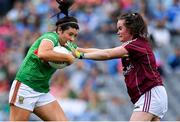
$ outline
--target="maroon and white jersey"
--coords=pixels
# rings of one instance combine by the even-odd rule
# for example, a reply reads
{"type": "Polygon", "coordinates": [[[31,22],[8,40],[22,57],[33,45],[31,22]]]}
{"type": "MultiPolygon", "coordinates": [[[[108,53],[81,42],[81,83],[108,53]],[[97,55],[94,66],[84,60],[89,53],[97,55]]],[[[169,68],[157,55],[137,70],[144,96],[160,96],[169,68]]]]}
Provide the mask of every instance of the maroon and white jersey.
{"type": "Polygon", "coordinates": [[[148,41],[143,38],[139,38],[126,42],[123,44],[124,48],[128,51],[128,56],[122,58],[123,69],[123,73],[125,77],[125,80],[129,96],[131,97],[131,101],[134,103],[139,99],[141,95],[148,91],[155,86],[162,85],[163,85],[162,80],[158,71],[157,72],[157,67],[154,54],[153,53],[150,45],[148,41]]]}

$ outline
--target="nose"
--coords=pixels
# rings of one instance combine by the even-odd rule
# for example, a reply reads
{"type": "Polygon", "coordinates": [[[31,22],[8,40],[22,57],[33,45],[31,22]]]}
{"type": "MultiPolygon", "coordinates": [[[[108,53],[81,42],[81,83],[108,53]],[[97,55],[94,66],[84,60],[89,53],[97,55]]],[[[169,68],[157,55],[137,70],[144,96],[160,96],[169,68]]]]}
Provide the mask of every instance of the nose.
{"type": "Polygon", "coordinates": [[[119,29],[117,29],[117,33],[119,36],[120,32],[119,29]]]}
{"type": "Polygon", "coordinates": [[[117,35],[120,35],[119,31],[118,30],[117,35]]]}
{"type": "Polygon", "coordinates": [[[70,39],[70,41],[75,42],[76,41],[76,37],[74,36],[73,35],[70,39]]]}
{"type": "Polygon", "coordinates": [[[73,37],[67,36],[66,35],[66,39],[69,41],[73,42],[75,39],[73,37]]]}
{"type": "Polygon", "coordinates": [[[68,41],[74,42],[76,40],[72,37],[68,39],[70,40],[68,41]]]}

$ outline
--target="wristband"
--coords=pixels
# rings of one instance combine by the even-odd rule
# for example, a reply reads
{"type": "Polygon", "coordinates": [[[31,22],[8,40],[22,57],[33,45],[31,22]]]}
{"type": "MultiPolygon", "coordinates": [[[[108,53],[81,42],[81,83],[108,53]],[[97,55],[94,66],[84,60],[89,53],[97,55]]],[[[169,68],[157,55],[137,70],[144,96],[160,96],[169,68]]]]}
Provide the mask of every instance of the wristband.
{"type": "Polygon", "coordinates": [[[81,53],[79,59],[84,59],[84,53],[81,53]]]}
{"type": "Polygon", "coordinates": [[[78,59],[83,59],[84,57],[84,53],[80,52],[76,50],[75,53],[78,59]]]}

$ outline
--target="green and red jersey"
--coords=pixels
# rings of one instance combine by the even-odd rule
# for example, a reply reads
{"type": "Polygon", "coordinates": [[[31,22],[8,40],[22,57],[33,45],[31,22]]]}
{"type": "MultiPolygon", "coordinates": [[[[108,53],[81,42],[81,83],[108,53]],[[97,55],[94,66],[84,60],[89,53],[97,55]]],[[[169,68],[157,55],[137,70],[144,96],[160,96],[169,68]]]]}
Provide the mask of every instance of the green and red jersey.
{"type": "Polygon", "coordinates": [[[30,48],[21,66],[20,67],[19,71],[18,71],[15,79],[27,85],[36,91],[46,93],[49,91],[49,82],[52,75],[52,74],[57,70],[53,68],[49,66],[50,65],[46,62],[43,62],[43,61],[39,59],[37,55],[39,46],[42,40],[48,40],[52,42],[54,46],[54,47],[59,45],[59,38],[57,33],[53,32],[47,32],[40,36],[33,44],[30,48]]]}

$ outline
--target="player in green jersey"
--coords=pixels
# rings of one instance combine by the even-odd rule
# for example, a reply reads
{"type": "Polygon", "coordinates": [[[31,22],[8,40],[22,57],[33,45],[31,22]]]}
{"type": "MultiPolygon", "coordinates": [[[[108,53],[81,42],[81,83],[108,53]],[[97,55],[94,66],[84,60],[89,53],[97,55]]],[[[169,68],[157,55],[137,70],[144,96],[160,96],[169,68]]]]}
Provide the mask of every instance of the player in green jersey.
{"type": "Polygon", "coordinates": [[[59,45],[63,47],[68,40],[74,42],[77,36],[79,28],[78,23],[76,18],[68,16],[68,9],[72,4],[72,0],[69,4],[61,0],[56,1],[60,4],[59,7],[62,13],[64,13],[66,16],[60,19],[59,17],[56,23],[57,29],[56,27],[56,32],[48,32],[43,34],[33,43],[28,52],[21,66],[16,75],[15,79],[12,84],[9,96],[10,110],[10,121],[28,121],[29,117],[32,112],[43,120],[48,121],[66,121],[67,119],[62,109],[55,98],[49,93],[49,81],[52,75],[56,70],[50,66],[47,62],[50,61],[65,61],[70,63],[68,64],[72,64],[75,58],[70,54],[57,53],[53,51],[54,47],[59,45]]]}

